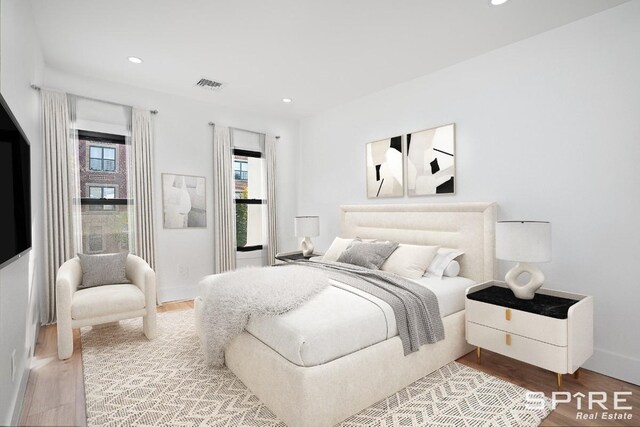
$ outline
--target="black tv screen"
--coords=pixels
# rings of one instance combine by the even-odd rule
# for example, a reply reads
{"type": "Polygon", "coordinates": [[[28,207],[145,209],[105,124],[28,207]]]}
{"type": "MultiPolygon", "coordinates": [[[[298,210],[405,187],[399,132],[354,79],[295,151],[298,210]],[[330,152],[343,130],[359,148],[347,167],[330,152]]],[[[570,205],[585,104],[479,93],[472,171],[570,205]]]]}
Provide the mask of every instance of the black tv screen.
{"type": "Polygon", "coordinates": [[[0,98],[0,240],[0,268],[9,263],[15,258],[31,248],[31,207],[30,184],[30,146],[25,136],[1,95],[0,98]]]}

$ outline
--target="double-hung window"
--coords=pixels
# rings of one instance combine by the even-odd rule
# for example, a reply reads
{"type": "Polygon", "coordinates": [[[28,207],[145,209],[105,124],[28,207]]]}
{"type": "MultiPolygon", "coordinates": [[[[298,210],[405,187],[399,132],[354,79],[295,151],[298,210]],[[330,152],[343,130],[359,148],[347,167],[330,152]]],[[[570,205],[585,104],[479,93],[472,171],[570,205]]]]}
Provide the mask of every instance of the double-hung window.
{"type": "Polygon", "coordinates": [[[80,130],[77,135],[78,145],[78,166],[80,182],[80,196],[79,200],[82,229],[82,245],[84,253],[114,253],[129,249],[129,210],[131,203],[127,193],[129,181],[127,163],[129,151],[125,136],[80,130]]]}
{"type": "Polygon", "coordinates": [[[266,205],[264,183],[264,160],[261,152],[240,149],[234,149],[233,154],[235,187],[236,229],[237,251],[243,252],[263,250],[263,241],[264,205],[266,205]]]}

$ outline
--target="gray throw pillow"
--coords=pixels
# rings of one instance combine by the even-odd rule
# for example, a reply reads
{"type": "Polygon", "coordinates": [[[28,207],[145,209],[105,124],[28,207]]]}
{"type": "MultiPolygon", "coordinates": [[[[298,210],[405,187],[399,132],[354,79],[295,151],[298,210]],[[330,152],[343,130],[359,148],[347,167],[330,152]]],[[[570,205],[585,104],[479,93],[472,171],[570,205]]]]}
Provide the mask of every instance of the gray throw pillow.
{"type": "Polygon", "coordinates": [[[130,283],[126,276],[126,261],[128,256],[128,252],[121,252],[123,253],[93,255],[77,254],[81,264],[83,274],[82,283],[77,289],[84,289],[104,285],[130,283]]]}
{"type": "Polygon", "coordinates": [[[341,254],[337,260],[337,262],[347,263],[360,266],[367,268],[376,270],[380,268],[385,261],[398,247],[398,243],[392,242],[381,242],[377,243],[365,242],[354,240],[341,254]]]}

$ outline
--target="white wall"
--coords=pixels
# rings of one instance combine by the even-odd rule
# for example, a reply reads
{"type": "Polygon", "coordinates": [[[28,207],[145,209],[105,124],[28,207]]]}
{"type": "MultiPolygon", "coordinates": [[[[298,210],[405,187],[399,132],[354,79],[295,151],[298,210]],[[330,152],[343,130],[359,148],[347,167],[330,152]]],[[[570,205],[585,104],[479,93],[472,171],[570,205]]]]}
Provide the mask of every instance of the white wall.
{"type": "Polygon", "coordinates": [[[278,144],[279,240],[281,249],[287,250],[295,246],[293,234],[293,217],[295,209],[296,182],[293,178],[296,153],[298,126],[295,121],[263,116],[216,107],[210,104],[153,91],[85,77],[67,74],[50,68],[45,68],[44,86],[80,95],[152,109],[159,109],[159,114],[153,117],[155,137],[154,157],[155,163],[155,216],[157,237],[156,248],[156,267],[159,299],[165,301],[192,298],[197,294],[197,284],[200,278],[213,272],[213,241],[212,237],[213,213],[213,130],[207,123],[211,121],[219,124],[281,136],[278,144]],[[180,230],[162,228],[161,173],[172,173],[205,176],[207,188],[207,228],[180,230]]]}
{"type": "MultiPolygon", "coordinates": [[[[299,214],[320,214],[322,236],[316,240],[319,248],[326,248],[338,231],[338,205],[350,203],[414,203],[468,201],[497,201],[500,219],[539,219],[553,222],[553,263],[541,265],[548,278],[544,286],[595,295],[595,356],[587,363],[590,369],[640,384],[640,344],[635,327],[640,323],[637,259],[640,252],[640,84],[640,2],[630,2],[610,10],[324,112],[300,122],[299,214]],[[366,200],[365,175],[365,142],[445,124],[456,122],[457,195],[379,200],[366,200]]],[[[501,265],[503,274],[510,264],[501,265]]]]}
{"type": "Polygon", "coordinates": [[[42,293],[43,261],[42,229],[43,207],[42,140],[39,96],[29,87],[29,83],[40,83],[43,66],[42,55],[33,24],[29,2],[13,0],[3,0],[0,4],[0,91],[31,143],[32,219],[33,248],[29,253],[0,270],[0,426],[16,422],[22,402],[29,367],[39,323],[40,303],[42,293]],[[16,373],[13,383],[10,372],[10,358],[14,348],[16,352],[16,373]]]}

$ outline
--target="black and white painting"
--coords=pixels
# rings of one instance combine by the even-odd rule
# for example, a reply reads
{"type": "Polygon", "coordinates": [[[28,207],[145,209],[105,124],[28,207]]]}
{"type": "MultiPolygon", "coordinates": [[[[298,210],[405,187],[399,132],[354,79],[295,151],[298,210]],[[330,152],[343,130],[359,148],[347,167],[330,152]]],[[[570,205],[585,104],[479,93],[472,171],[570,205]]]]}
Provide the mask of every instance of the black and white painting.
{"type": "Polygon", "coordinates": [[[170,174],[162,174],[163,204],[163,208],[164,228],[175,229],[198,228],[206,228],[206,202],[205,177],[170,174]]]}
{"type": "Polygon", "coordinates": [[[455,194],[455,124],[447,125],[408,134],[406,143],[407,155],[407,187],[409,196],[418,196],[440,194],[455,194]]]}
{"type": "Polygon", "coordinates": [[[366,147],[367,183],[367,198],[401,197],[404,195],[403,178],[403,157],[402,140],[401,135],[387,139],[368,143],[366,147]]]}

